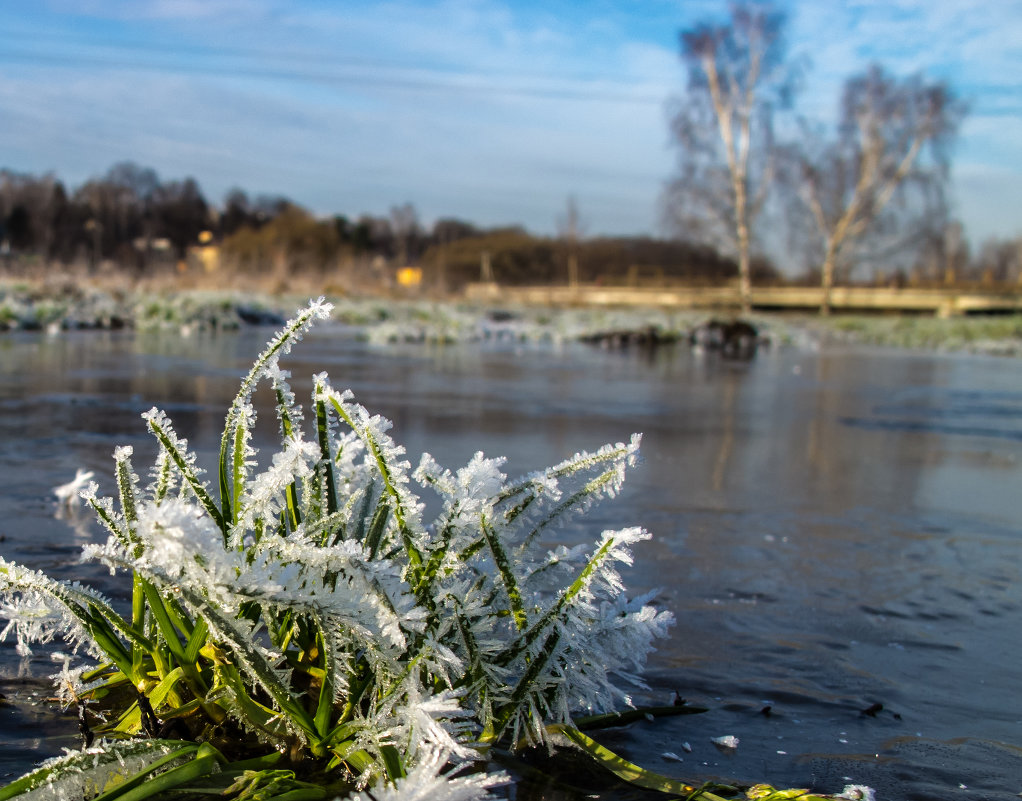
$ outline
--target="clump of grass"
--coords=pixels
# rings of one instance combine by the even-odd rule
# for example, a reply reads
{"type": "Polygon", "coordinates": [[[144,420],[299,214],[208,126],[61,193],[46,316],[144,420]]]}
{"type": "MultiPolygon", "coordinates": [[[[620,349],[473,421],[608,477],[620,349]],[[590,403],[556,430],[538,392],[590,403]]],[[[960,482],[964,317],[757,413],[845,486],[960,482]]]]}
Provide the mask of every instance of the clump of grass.
{"type": "Polygon", "coordinates": [[[198,796],[299,801],[341,796],[391,798],[483,798],[502,774],[448,772],[448,766],[482,761],[493,747],[513,750],[563,736],[625,779],[675,795],[719,796],[629,765],[582,732],[631,702],[621,683],[638,685],[647,654],[673,621],[669,612],[654,608],[651,595],[629,599],[617,567],[631,561],[630,548],[649,536],[638,527],[605,532],[589,547],[543,549],[538,542],[554,527],[615,495],[638,456],[639,438],[579,454],[548,469],[508,481],[501,460],[478,455],[454,473],[425,455],[414,469],[389,434],[390,422],[370,413],[319,373],[307,411],[298,403],[278,362],[313,323],[330,315],[323,300],[310,304],[274,338],[253,366],[227,413],[213,487],[167,415],[154,408],[143,416],[160,449],[144,485],[125,446],[114,451],[117,499],[98,497],[95,483],[83,493],[109,535],[105,543],[85,546],[83,558],[101,562],[131,582],[131,613],[123,616],[101,594],[0,559],[0,608],[25,655],[33,644],[61,637],[92,660],[56,676],[63,702],[79,707],[86,744],[0,789],[0,801],[15,797],[115,801],[198,796]],[[268,466],[260,468],[250,441],[256,414],[251,394],[262,381],[273,387],[281,444],[268,466]],[[438,494],[441,511],[428,523],[414,487],[438,494]]]}

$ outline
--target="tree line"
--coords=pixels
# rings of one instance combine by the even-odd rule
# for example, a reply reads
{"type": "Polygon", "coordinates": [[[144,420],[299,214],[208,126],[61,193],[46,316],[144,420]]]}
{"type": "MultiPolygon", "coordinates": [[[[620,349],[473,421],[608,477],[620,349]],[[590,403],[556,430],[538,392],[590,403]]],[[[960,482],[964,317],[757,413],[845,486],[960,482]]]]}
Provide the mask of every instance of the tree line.
{"type": "MultiPolygon", "coordinates": [[[[185,262],[200,244],[217,247],[220,267],[256,276],[296,272],[324,275],[340,272],[367,282],[384,283],[392,279],[394,267],[418,265],[429,288],[454,292],[468,282],[489,278],[509,285],[576,282],[619,284],[680,280],[711,284],[732,279],[737,273],[735,262],[708,245],[648,237],[543,237],[516,226],[485,229],[463,220],[443,217],[427,228],[421,223],[413,204],[395,205],[387,216],[363,215],[353,220],[341,215],[319,217],[283,196],[250,196],[240,188],[229,191],[219,206],[207,201],[194,178],[162,181],[154,169],[123,161],[70,193],[55,175],[33,176],[0,169],[0,252],[4,261],[38,272],[65,264],[95,269],[105,262],[140,276],[185,262]]],[[[761,281],[780,280],[770,261],[761,258],[755,267],[761,281]]]]}

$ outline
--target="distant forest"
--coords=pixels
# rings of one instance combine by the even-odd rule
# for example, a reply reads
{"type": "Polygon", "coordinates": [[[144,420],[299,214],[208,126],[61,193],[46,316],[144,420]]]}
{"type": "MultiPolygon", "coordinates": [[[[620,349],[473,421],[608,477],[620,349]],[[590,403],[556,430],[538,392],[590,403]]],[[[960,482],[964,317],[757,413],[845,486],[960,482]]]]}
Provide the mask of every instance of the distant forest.
{"type": "MultiPolygon", "coordinates": [[[[239,188],[229,192],[219,207],[206,200],[195,178],[162,181],[154,170],[124,161],[70,192],[54,174],[36,176],[0,169],[0,269],[9,275],[44,277],[50,271],[72,268],[85,273],[118,270],[134,278],[205,270],[281,281],[292,275],[322,278],[357,289],[392,284],[400,267],[419,267],[423,289],[456,292],[468,282],[490,279],[506,285],[588,283],[643,285],[671,283],[722,284],[737,278],[737,263],[713,248],[678,238],[579,236],[577,220],[557,237],[535,236],[519,226],[483,229],[468,221],[443,217],[426,229],[411,203],[393,207],[388,216],[316,216],[283,196],[250,196],[239,188]]],[[[975,260],[961,259],[958,280],[1013,281],[1019,252],[1016,242],[989,243],[975,260]]],[[[757,286],[793,280],[765,257],[753,256],[752,279],[757,286]]],[[[913,276],[933,279],[934,271],[918,268],[913,276]]],[[[882,276],[885,282],[912,279],[903,274],[882,276]]],[[[798,280],[817,280],[810,270],[798,280]]]]}
{"type": "MultiPolygon", "coordinates": [[[[239,188],[229,192],[219,207],[207,201],[195,179],[162,181],[154,170],[125,161],[70,192],[54,174],[36,176],[0,169],[0,262],[8,273],[40,276],[47,270],[74,267],[88,271],[116,268],[140,277],[160,271],[200,269],[202,250],[215,249],[217,269],[252,275],[345,274],[365,283],[392,281],[396,270],[404,266],[420,267],[424,287],[453,291],[486,276],[503,284],[568,283],[570,263],[575,264],[574,281],[611,284],[683,281],[709,284],[730,281],[737,273],[736,263],[711,248],[682,241],[642,237],[535,236],[519,226],[483,229],[468,221],[446,218],[424,228],[412,204],[396,205],[387,216],[316,216],[281,195],[251,197],[239,188]]],[[[757,259],[754,267],[758,283],[777,281],[777,271],[766,259],[757,259]]]]}

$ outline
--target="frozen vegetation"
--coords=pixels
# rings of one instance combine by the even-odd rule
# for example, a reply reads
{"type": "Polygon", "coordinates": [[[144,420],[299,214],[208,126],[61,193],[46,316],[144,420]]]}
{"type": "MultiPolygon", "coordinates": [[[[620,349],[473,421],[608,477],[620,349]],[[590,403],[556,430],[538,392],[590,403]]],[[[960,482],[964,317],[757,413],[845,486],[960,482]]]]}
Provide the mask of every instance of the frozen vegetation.
{"type": "MultiPolygon", "coordinates": [[[[272,339],[251,370],[227,413],[213,482],[205,480],[196,456],[165,413],[155,407],[142,416],[160,451],[144,479],[136,474],[130,446],[115,449],[116,499],[102,498],[86,471],[57,493],[66,504],[78,488],[107,531],[107,541],[84,545],[82,560],[100,562],[130,585],[131,609],[123,611],[89,586],[61,581],[0,557],[0,610],[21,654],[59,639],[71,650],[55,680],[62,703],[79,709],[83,745],[0,788],[0,798],[119,801],[174,797],[298,801],[328,799],[482,799],[507,777],[484,769],[489,758],[535,745],[571,744],[626,781],[674,796],[720,801],[716,786],[697,788],[628,763],[593,740],[585,730],[625,721],[648,654],[672,623],[672,613],[657,606],[654,593],[629,597],[620,570],[631,564],[631,550],[651,536],[637,526],[604,531],[589,544],[548,546],[558,526],[616,495],[638,456],[640,437],[574,455],[545,470],[508,480],[503,459],[478,454],[454,472],[424,454],[415,467],[390,434],[391,422],[366,410],[322,373],[315,376],[308,410],[299,403],[279,362],[309,327],[336,311],[323,300],[311,303],[272,339]],[[267,460],[250,445],[256,413],[250,397],[261,382],[274,392],[281,447],[267,460]],[[439,510],[427,521],[420,493],[437,495],[439,510]]],[[[797,797],[759,784],[744,797],[766,800],[797,797]]],[[[679,714],[681,708],[631,710],[631,715],[679,714]]]]}

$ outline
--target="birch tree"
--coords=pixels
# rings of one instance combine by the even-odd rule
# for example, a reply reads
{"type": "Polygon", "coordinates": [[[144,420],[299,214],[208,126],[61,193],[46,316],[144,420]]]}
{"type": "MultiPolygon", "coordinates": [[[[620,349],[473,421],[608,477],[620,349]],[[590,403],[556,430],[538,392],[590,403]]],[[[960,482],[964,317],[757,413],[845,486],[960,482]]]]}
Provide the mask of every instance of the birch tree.
{"type": "Polygon", "coordinates": [[[928,82],[919,75],[900,80],[874,65],[863,74],[848,79],[843,92],[840,121],[834,138],[815,141],[809,136],[796,151],[798,195],[813,222],[820,261],[822,295],[821,314],[830,314],[832,290],[838,273],[848,270],[863,246],[882,237],[904,242],[914,223],[926,223],[946,208],[943,201],[949,173],[949,149],[966,109],[942,82],[928,82]]]}
{"type": "Polygon", "coordinates": [[[679,152],[677,175],[667,185],[663,201],[666,225],[688,237],[716,247],[737,259],[742,310],[747,313],[751,306],[751,250],[757,238],[756,224],[767,200],[775,172],[773,122],[775,111],[790,104],[794,73],[787,62],[783,38],[784,16],[770,6],[738,4],[730,6],[730,19],[724,24],[702,23],[680,32],[681,58],[689,72],[686,93],[675,100],[671,123],[672,135],[679,152]]]}

